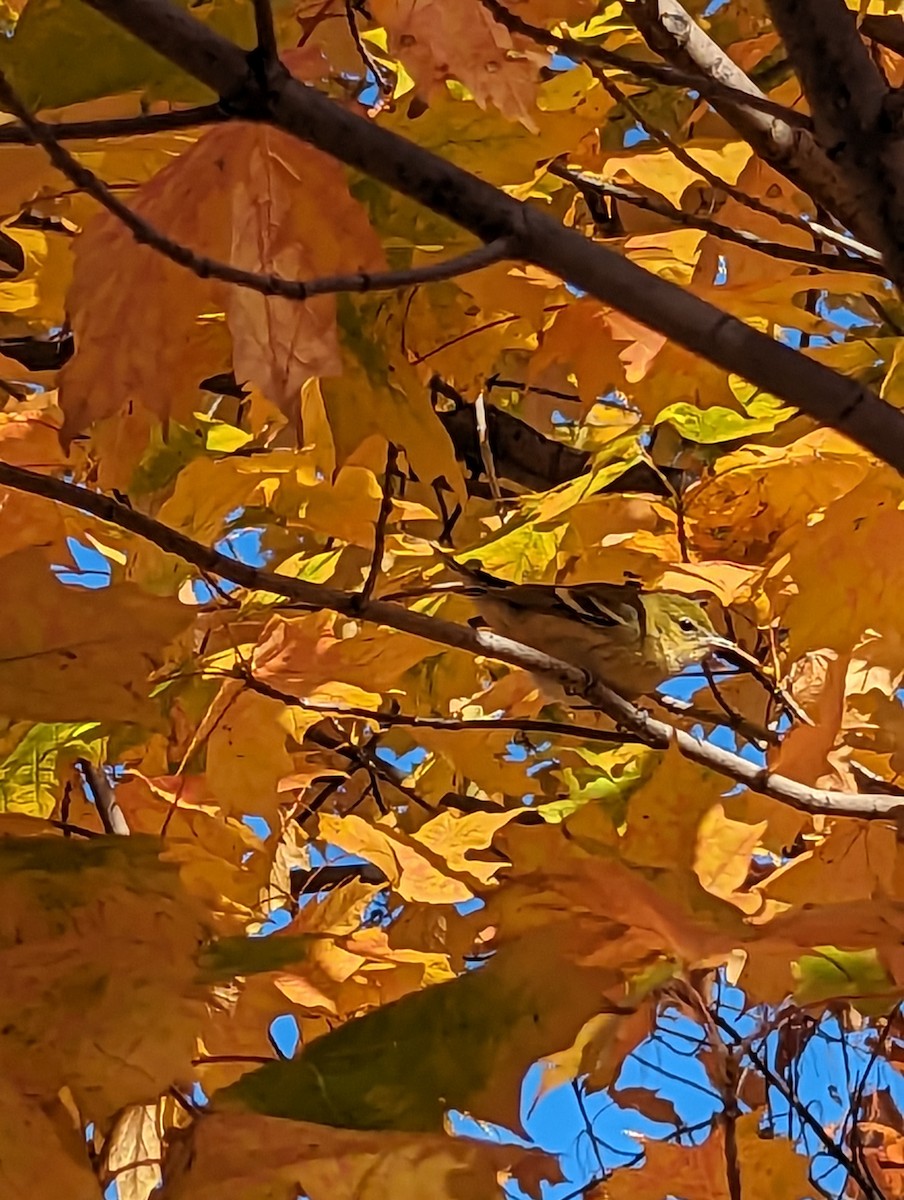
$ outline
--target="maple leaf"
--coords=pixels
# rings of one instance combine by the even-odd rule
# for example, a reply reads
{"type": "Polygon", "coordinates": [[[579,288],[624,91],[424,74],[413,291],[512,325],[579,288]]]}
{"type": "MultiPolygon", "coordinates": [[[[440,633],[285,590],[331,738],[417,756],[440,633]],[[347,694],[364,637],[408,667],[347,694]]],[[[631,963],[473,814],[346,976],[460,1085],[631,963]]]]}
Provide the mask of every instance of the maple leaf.
{"type": "Polygon", "coordinates": [[[885,112],[902,80],[900,21],[890,0],[624,5],[615,0],[276,0],[272,1],[0,0],[0,555],[4,570],[0,620],[0,1158],[9,1195],[167,1197],[496,1200],[563,1182],[555,1157],[515,1141],[548,1139],[543,1107],[559,1092],[557,1146],[594,1147],[589,1173],[564,1185],[594,1197],[809,1197],[829,1154],[839,1193],[871,1200],[903,1191],[900,1096],[904,855],[897,832],[904,754],[902,327],[904,184],[885,112]],[[632,708],[568,671],[551,683],[522,652],[481,627],[448,554],[507,580],[558,587],[613,582],[693,598],[760,669],[707,662],[632,708]],[[633,1166],[612,1154],[637,1124],[633,1166]]]}

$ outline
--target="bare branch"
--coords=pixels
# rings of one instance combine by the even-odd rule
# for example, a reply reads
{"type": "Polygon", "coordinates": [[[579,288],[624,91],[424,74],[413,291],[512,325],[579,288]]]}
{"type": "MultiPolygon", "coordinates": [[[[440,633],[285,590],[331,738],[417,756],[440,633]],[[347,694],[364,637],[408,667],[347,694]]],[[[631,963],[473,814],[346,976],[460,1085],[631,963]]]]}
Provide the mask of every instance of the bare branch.
{"type": "Polygon", "coordinates": [[[362,603],[366,604],[371,598],[380,573],[385,543],[386,528],[392,509],[393,491],[398,455],[398,448],[391,441],[388,446],[381,502],[375,528],[373,554],[369,570],[360,594],[362,603]]]}
{"type": "MultiPolygon", "coordinates": [[[[69,140],[86,140],[125,137],[194,128],[212,124],[219,124],[231,119],[218,103],[188,109],[118,118],[52,123],[44,123],[56,141],[69,140]]],[[[0,125],[0,144],[34,144],[33,134],[19,122],[0,125]]]]}
{"type": "Polygon", "coordinates": [[[865,16],[860,20],[859,27],[862,34],[884,46],[899,55],[904,55],[904,19],[898,14],[870,14],[865,16]]]}
{"type": "Polygon", "coordinates": [[[782,1075],[772,1069],[766,1057],[760,1053],[718,1012],[711,1012],[712,1020],[730,1036],[736,1044],[743,1044],[745,1053],[766,1081],[779,1092],[804,1125],[808,1126],[817,1138],[825,1151],[859,1186],[870,1200],[883,1200],[882,1195],[860,1169],[856,1161],[847,1155],[842,1146],[835,1142],[807,1105],[797,1098],[782,1075]]]}
{"type": "MultiPolygon", "coordinates": [[[[432,805],[421,797],[416,790],[405,782],[405,774],[392,764],[378,758],[367,745],[351,745],[340,733],[332,734],[321,728],[313,728],[305,731],[304,737],[325,749],[337,754],[351,764],[355,771],[365,770],[373,781],[375,776],[382,778],[415,805],[432,814],[435,810],[432,805]]],[[[299,817],[303,820],[310,815],[326,797],[321,797],[316,805],[309,805],[299,817]]],[[[337,789],[330,787],[327,796],[337,789]]]]}
{"type": "Polygon", "coordinates": [[[387,877],[380,868],[366,862],[347,865],[322,865],[306,870],[293,870],[290,876],[291,895],[295,897],[329,891],[351,880],[359,881],[367,884],[383,886],[387,881],[387,877]]]}
{"type": "MultiPolygon", "coordinates": [[[[675,718],[710,727],[721,726],[730,729],[753,744],[779,745],[781,739],[775,730],[758,724],[727,708],[723,719],[717,713],[686,700],[664,695],[658,697],[658,704],[675,718]]],[[[715,689],[711,688],[715,698],[715,689]]]]}
{"type": "Polygon", "coordinates": [[[263,93],[241,49],[167,0],[86,0],[91,5],[220,94],[229,97],[232,110],[266,120],[462,226],[485,242],[512,236],[518,243],[513,255],[538,265],[717,365],[738,375],[847,435],[904,473],[904,413],[881,400],[864,386],[791,349],[705,301],[560,224],[550,216],[333,101],[286,75],[263,93]]]}
{"type": "Polygon", "coordinates": [[[870,260],[856,259],[845,254],[830,254],[770,241],[743,230],[731,227],[707,217],[683,211],[661,196],[648,196],[618,185],[551,163],[549,169],[550,173],[570,182],[581,191],[609,197],[664,217],[681,226],[700,229],[724,241],[738,244],[774,258],[808,265],[825,270],[835,270],[889,277],[877,252],[869,252],[876,257],[870,260]]]}
{"type": "Polygon", "coordinates": [[[130,834],[130,828],[116,798],[114,786],[110,782],[102,768],[85,759],[79,759],[76,764],[83,774],[93,796],[100,820],[107,834],[125,836],[130,834]]]}
{"type": "Polygon", "coordinates": [[[331,610],[352,618],[362,619],[510,664],[553,680],[572,694],[582,695],[595,707],[609,716],[624,733],[658,751],[675,746],[684,756],[760,793],[804,811],[884,820],[904,807],[900,795],[842,793],[808,786],[778,774],[652,717],[580,668],[496,634],[459,625],[377,599],[362,605],[359,593],[346,592],[252,567],[198,542],[156,520],[102,494],[10,464],[0,463],[0,485],[53,500],[131,531],[193,565],[249,589],[285,597],[295,605],[313,610],[331,610]]]}
{"type": "MultiPolygon", "coordinates": [[[[589,453],[574,449],[565,442],[551,439],[502,408],[489,403],[486,407],[487,432],[497,476],[533,490],[542,490],[577,477],[587,468],[589,453]]],[[[484,469],[475,405],[466,403],[458,396],[455,409],[436,413],[452,441],[458,458],[463,461],[474,481],[479,479],[484,469]]],[[[433,392],[456,398],[456,393],[435,376],[431,384],[433,392]]],[[[647,490],[643,488],[635,489],[630,478],[624,481],[624,490],[647,490]]],[[[469,481],[468,490],[475,493],[479,488],[469,481]]],[[[487,392],[492,387],[488,379],[487,392]]]]}
{"type": "Polygon", "coordinates": [[[501,498],[501,492],[494,459],[493,452],[489,437],[485,394],[482,390],[477,397],[474,407],[477,437],[482,463],[489,485],[491,497],[498,502],[501,498]]]}
{"type": "Polygon", "coordinates": [[[338,718],[350,718],[366,721],[384,728],[418,728],[452,732],[483,730],[490,732],[540,733],[552,736],[608,744],[642,743],[639,738],[614,730],[603,730],[590,726],[541,719],[517,718],[455,719],[391,713],[352,706],[327,706],[311,703],[266,683],[247,671],[235,671],[235,677],[241,679],[249,689],[286,705],[310,712],[318,712],[338,718]]]}
{"type": "Polygon", "coordinates": [[[385,96],[392,96],[393,86],[391,80],[386,77],[381,67],[369,52],[362,39],[357,23],[357,19],[353,0],[345,0],[345,12],[348,28],[358,53],[364,65],[366,71],[373,75],[375,81],[381,93],[385,96]]]}
{"type": "Polygon", "coordinates": [[[15,114],[30,133],[34,142],[44,149],[54,166],[76,186],[82,189],[122,222],[139,244],[147,245],[178,265],[188,269],[201,278],[212,278],[246,288],[263,295],[303,301],[319,295],[393,289],[443,280],[478,270],[515,254],[514,240],[502,238],[444,262],[425,266],[375,273],[359,272],[307,280],[288,280],[272,274],[246,271],[199,254],[169,238],[129,207],[93,172],[82,164],[54,139],[51,127],[36,119],[24,105],[0,69],[0,101],[15,114]]]}
{"type": "Polygon", "coordinates": [[[270,0],[252,0],[254,12],[257,41],[257,51],[262,63],[266,67],[278,61],[279,56],[272,9],[270,0]]]}

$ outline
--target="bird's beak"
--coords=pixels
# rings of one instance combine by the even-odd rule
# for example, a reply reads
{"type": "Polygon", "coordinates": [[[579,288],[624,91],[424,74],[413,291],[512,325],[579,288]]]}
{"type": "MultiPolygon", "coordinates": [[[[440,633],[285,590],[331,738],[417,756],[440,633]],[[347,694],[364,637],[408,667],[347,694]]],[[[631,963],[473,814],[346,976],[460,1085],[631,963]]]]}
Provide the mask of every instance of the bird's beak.
{"type": "Polygon", "coordinates": [[[717,636],[709,639],[709,645],[711,652],[716,653],[721,652],[726,653],[730,653],[747,661],[749,657],[732,640],[717,636]]]}

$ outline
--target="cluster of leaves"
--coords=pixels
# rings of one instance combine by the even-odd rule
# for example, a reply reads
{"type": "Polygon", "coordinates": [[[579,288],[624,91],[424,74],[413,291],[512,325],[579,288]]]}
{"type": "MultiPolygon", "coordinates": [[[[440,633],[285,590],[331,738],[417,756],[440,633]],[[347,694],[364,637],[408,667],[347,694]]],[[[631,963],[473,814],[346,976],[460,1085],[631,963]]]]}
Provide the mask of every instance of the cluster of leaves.
{"type": "MultiPolygon", "coordinates": [[[[524,1073],[542,1061],[542,1087],[606,1093],[659,1130],[627,1166],[599,1160],[588,1196],[807,1197],[815,1156],[828,1154],[850,1196],[902,1195],[904,1150],[892,1080],[904,1057],[904,857],[894,817],[904,756],[903,481],[894,467],[755,384],[756,362],[716,366],[501,244],[480,253],[447,195],[427,206],[228,99],[102,15],[100,0],[5,0],[0,58],[8,120],[0,126],[0,544],[5,583],[0,599],[0,1059],[0,1162],[7,1196],[96,1197],[114,1179],[122,1200],[144,1200],[162,1180],[166,1197],[343,1200],[413,1195],[493,1200],[507,1185],[535,1197],[562,1178],[556,1159],[519,1139],[524,1073]],[[510,654],[494,659],[467,625],[474,609],[452,589],[442,546],[509,580],[635,582],[696,597],[810,719],[788,719],[751,674],[683,679],[678,699],[646,704],[686,738],[673,746],[562,694],[510,654]],[[624,1065],[676,1015],[699,1032],[694,1051],[718,1105],[693,1131],[652,1082],[625,1086],[624,1065]],[[792,1070],[823,1022],[859,1040],[868,1063],[833,1129],[800,1111],[792,1070]],[[451,1133],[450,1112],[504,1128],[502,1140],[451,1133]],[[272,1040],[272,1021],[289,1015],[298,1031],[298,1053],[286,1059],[272,1040]],[[733,1024],[718,1003],[717,981],[744,996],[733,1024]],[[308,300],[283,283],[320,280],[308,300]]],[[[798,80],[762,0],[655,4],[648,0],[367,0],[212,0],[182,7],[279,79],[274,44],[287,71],[342,112],[440,157],[671,284],[898,405],[904,384],[904,307],[861,189],[832,209],[798,80]],[[719,92],[724,55],[788,120],[719,92]],[[689,21],[712,58],[692,59],[663,16],[689,21]]],[[[904,75],[884,20],[897,3],[849,3],[873,24],[872,57],[893,87],[904,75]]]]}

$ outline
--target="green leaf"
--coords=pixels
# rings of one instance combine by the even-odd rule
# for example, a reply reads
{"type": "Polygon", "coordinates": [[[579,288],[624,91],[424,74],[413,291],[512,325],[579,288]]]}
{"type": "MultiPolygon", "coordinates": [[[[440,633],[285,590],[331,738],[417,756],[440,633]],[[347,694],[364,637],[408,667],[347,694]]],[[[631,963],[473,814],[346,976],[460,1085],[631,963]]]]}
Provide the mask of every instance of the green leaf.
{"type": "MultiPolygon", "coordinates": [[[[887,1011],[888,997],[894,986],[874,949],[848,952],[829,946],[814,947],[815,954],[802,956],[793,968],[797,984],[794,994],[796,1002],[802,1005],[842,997],[883,996],[879,1011],[887,1011]]],[[[865,1011],[862,1005],[858,1003],[858,1009],[865,1011]]]]}
{"type": "Polygon", "coordinates": [[[687,402],[678,402],[664,408],[655,419],[655,424],[670,423],[688,441],[702,445],[707,445],[742,439],[757,434],[771,432],[781,423],[793,416],[793,410],[760,394],[759,399],[752,402],[749,417],[728,408],[717,406],[701,409],[687,402]]]}
{"type": "MultiPolygon", "coordinates": [[[[11,38],[0,40],[0,65],[26,104],[34,109],[59,107],[107,96],[141,90],[146,100],[164,100],[197,103],[216,99],[210,90],[81,0],[28,0],[11,38]]],[[[190,8],[193,17],[246,48],[254,44],[253,11],[247,0],[175,0],[180,8],[190,8]]],[[[289,9],[288,0],[280,0],[278,9],[289,9]]]]}
{"type": "Polygon", "coordinates": [[[315,935],[247,937],[240,936],[221,938],[207,946],[202,953],[200,963],[202,980],[206,983],[227,981],[239,976],[245,977],[271,971],[281,970],[304,961],[311,945],[316,940],[315,935]]]}
{"type": "Polygon", "coordinates": [[[173,484],[180,471],[196,458],[203,454],[205,449],[204,437],[200,430],[188,428],[171,420],[165,430],[159,424],[152,429],[149,444],[132,476],[129,491],[132,496],[139,497],[151,495],[173,484]]]}
{"type": "Polygon", "coordinates": [[[530,1063],[567,1045],[600,1004],[600,972],[575,966],[563,953],[559,927],[533,932],[501,950],[486,966],[381,1007],[309,1043],[293,1061],[270,1063],[216,1094],[218,1108],[249,1110],[269,1115],[353,1129],[387,1129],[423,1132],[441,1131],[449,1108],[518,1128],[522,1077],[530,1063]]]}
{"type": "Polygon", "coordinates": [[[219,454],[228,454],[242,448],[252,440],[252,435],[243,431],[230,423],[217,420],[202,413],[195,413],[194,416],[206,434],[205,444],[208,451],[219,454]]]}
{"type": "Polygon", "coordinates": [[[70,761],[78,757],[95,758],[98,749],[100,724],[83,723],[52,723],[14,726],[11,732],[13,744],[0,763],[0,812],[15,812],[45,818],[53,812],[59,794],[58,764],[62,755],[70,761]]]}
{"type": "Polygon", "coordinates": [[[609,808],[616,826],[623,821],[626,803],[634,789],[650,774],[659,757],[653,752],[640,750],[635,746],[624,746],[597,752],[582,746],[577,752],[588,764],[587,768],[566,768],[562,773],[562,778],[568,789],[568,797],[537,806],[537,811],[551,824],[560,823],[587,803],[598,802],[609,808]]]}

